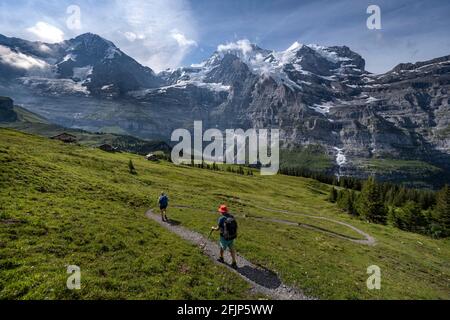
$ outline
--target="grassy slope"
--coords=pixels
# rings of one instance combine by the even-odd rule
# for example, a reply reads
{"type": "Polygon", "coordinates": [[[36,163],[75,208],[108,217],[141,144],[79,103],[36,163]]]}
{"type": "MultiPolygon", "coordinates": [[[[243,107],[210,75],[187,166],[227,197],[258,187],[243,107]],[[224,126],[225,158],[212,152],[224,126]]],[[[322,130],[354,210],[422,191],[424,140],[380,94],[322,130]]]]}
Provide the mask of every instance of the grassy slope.
{"type": "Polygon", "coordinates": [[[375,174],[375,176],[382,176],[385,180],[390,181],[394,178],[394,181],[400,181],[407,184],[407,185],[419,187],[431,187],[437,184],[448,181],[450,177],[449,175],[444,169],[423,161],[415,160],[407,160],[391,159],[385,158],[387,159],[360,159],[355,163],[363,170],[370,173],[375,174]]]}
{"type": "Polygon", "coordinates": [[[322,298],[443,298],[450,299],[450,241],[433,239],[384,226],[368,224],[340,213],[334,205],[325,201],[329,187],[309,179],[283,176],[242,176],[230,173],[175,166],[167,163],[154,164],[132,154],[110,154],[84,147],[70,146],[0,128],[0,158],[1,172],[0,207],[2,218],[24,220],[23,224],[0,224],[0,298],[168,298],[219,298],[246,297],[246,285],[234,275],[211,263],[195,249],[144,218],[145,207],[155,206],[155,198],[162,189],[169,192],[172,204],[195,206],[205,210],[170,208],[170,216],[188,227],[206,235],[218,217],[210,212],[224,201],[239,215],[240,236],[236,244],[239,252],[254,262],[278,272],[286,283],[297,285],[311,295],[322,298]],[[311,230],[254,220],[251,215],[276,217],[309,223],[352,236],[353,232],[327,222],[319,222],[291,214],[270,213],[255,209],[252,204],[325,216],[348,222],[374,236],[378,241],[377,247],[369,247],[356,244],[311,230]],[[83,269],[82,290],[77,293],[64,290],[66,276],[64,266],[68,264],[78,264],[83,269]],[[370,291],[366,289],[367,267],[374,264],[380,266],[382,273],[382,290],[370,291]],[[130,158],[134,163],[139,175],[129,175],[127,165],[130,158]],[[225,293],[216,290],[224,276],[227,280],[225,293]]]}
{"type": "Polygon", "coordinates": [[[13,106],[18,118],[17,121],[11,122],[0,122],[0,127],[2,127],[16,130],[45,137],[51,137],[61,133],[66,132],[75,135],[77,138],[78,143],[87,146],[98,146],[104,144],[110,144],[124,151],[129,151],[134,153],[143,154],[157,150],[163,145],[164,152],[168,147],[160,141],[152,141],[144,140],[129,136],[103,132],[99,133],[94,133],[78,129],[67,128],[51,123],[46,119],[26,109],[19,106],[13,106]]]}
{"type": "MultiPolygon", "coordinates": [[[[128,174],[126,168],[127,156],[112,156],[97,150],[63,145],[57,142],[0,129],[0,298],[53,299],[77,298],[90,299],[102,298],[129,299],[199,299],[246,298],[248,286],[241,279],[210,262],[197,248],[186,243],[145,218],[143,213],[150,203],[148,196],[152,192],[153,179],[139,180],[128,174]],[[66,266],[72,264],[80,266],[82,273],[82,291],[65,290],[66,266]],[[8,223],[12,220],[20,220],[20,223],[8,223]]],[[[152,175],[158,171],[153,167],[147,172],[152,175]]]]}
{"type": "Polygon", "coordinates": [[[306,169],[311,171],[328,172],[333,168],[334,164],[333,160],[326,154],[326,150],[322,147],[317,145],[309,145],[304,147],[291,150],[282,150],[280,156],[281,162],[280,167],[292,167],[302,169],[306,169]]]}

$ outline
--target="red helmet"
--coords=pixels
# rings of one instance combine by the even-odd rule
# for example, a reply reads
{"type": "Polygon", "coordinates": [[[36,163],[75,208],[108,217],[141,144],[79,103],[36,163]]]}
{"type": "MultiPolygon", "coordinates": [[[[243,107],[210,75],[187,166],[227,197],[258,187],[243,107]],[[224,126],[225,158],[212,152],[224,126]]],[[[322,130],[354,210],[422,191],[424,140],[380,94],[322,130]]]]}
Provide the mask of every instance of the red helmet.
{"type": "Polygon", "coordinates": [[[223,214],[228,213],[228,209],[226,205],[221,205],[218,210],[219,212],[223,214]]]}

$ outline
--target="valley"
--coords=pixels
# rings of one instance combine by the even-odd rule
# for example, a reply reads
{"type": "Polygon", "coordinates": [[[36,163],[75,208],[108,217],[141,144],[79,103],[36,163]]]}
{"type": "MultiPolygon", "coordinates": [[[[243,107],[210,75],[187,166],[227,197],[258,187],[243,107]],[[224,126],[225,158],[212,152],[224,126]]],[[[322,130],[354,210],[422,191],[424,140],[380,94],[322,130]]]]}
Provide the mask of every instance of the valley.
{"type": "Polygon", "coordinates": [[[282,147],[289,152],[310,145],[320,145],[323,149],[322,158],[332,159],[327,174],[365,178],[374,174],[379,180],[405,183],[415,187],[436,188],[449,181],[450,164],[449,109],[450,59],[446,56],[422,62],[400,64],[387,73],[379,75],[366,72],[364,59],[346,46],[333,46],[307,45],[296,42],[284,51],[275,51],[261,48],[247,40],[240,40],[232,44],[219,46],[210,58],[198,64],[157,73],[133,60],[111,42],[94,34],[87,33],[61,43],[49,44],[46,52],[40,51],[42,43],[0,36],[0,46],[8,57],[13,56],[16,60],[0,59],[0,95],[13,97],[17,104],[48,119],[58,125],[90,131],[130,135],[143,139],[168,141],[173,130],[180,128],[191,130],[194,121],[203,121],[205,126],[222,130],[229,128],[280,128],[282,147]],[[388,170],[372,165],[384,162],[389,166],[388,170]],[[26,58],[34,63],[24,65],[18,62],[26,58]],[[411,182],[413,175],[420,177],[411,182]]]}
{"type": "Polygon", "coordinates": [[[229,172],[219,172],[171,164],[167,162],[153,163],[138,155],[126,153],[111,154],[91,147],[72,145],[7,129],[0,129],[0,248],[1,254],[0,299],[240,299],[265,297],[251,292],[249,284],[233,272],[212,262],[199,248],[186,242],[146,217],[145,212],[150,208],[155,209],[157,197],[161,190],[166,190],[170,196],[169,218],[179,225],[207,237],[210,228],[217,220],[217,206],[225,201],[239,220],[240,230],[237,246],[238,252],[255,265],[275,272],[282,281],[312,297],[323,299],[449,299],[449,275],[450,239],[437,239],[397,229],[392,226],[369,223],[349,215],[327,200],[331,186],[309,179],[285,176],[244,176],[229,172]],[[81,266],[81,291],[66,290],[66,267],[73,264],[81,266]],[[380,291],[366,288],[367,268],[373,264],[381,267],[382,283],[380,291]],[[336,237],[336,233],[354,239],[363,239],[357,232],[325,219],[335,220],[351,225],[376,239],[376,244],[371,246],[336,237]],[[307,228],[276,222],[280,219],[317,227],[307,228]],[[128,163],[131,159],[138,174],[129,174],[128,163]],[[262,210],[262,208],[275,209],[283,212],[262,210]]]}

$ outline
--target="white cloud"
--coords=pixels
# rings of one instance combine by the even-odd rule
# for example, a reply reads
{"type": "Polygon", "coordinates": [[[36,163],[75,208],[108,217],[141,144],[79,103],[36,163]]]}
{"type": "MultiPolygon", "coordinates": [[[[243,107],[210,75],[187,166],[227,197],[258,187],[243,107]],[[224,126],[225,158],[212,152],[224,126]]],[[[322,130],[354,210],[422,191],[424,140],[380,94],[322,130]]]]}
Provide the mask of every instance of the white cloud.
{"type": "Polygon", "coordinates": [[[51,51],[50,47],[46,46],[48,45],[42,44],[39,46],[39,50],[43,52],[47,53],[51,51]]]}
{"type": "Polygon", "coordinates": [[[21,69],[29,70],[32,69],[45,69],[50,67],[46,62],[31,56],[26,55],[22,53],[18,53],[13,51],[7,47],[0,45],[0,61],[11,66],[21,69]]]}
{"type": "Polygon", "coordinates": [[[195,47],[197,46],[197,42],[193,40],[189,39],[187,39],[185,35],[181,33],[178,30],[174,29],[176,30],[172,30],[171,34],[172,36],[177,42],[180,47],[189,47],[193,46],[195,47]]]}
{"type": "Polygon", "coordinates": [[[162,0],[150,0],[146,1],[136,0],[131,0],[127,1],[117,0],[116,5],[117,14],[121,15],[121,22],[117,27],[124,31],[122,39],[125,41],[117,43],[121,48],[135,58],[141,63],[150,67],[157,72],[169,68],[175,68],[181,65],[186,56],[197,44],[196,40],[197,32],[195,21],[190,11],[189,3],[185,0],[174,0],[170,1],[162,0]]]}
{"type": "Polygon", "coordinates": [[[243,39],[241,40],[236,41],[238,42],[233,42],[219,45],[217,49],[218,52],[241,51],[244,56],[246,56],[250,53],[252,52],[252,47],[251,42],[247,39],[243,39]]]}
{"type": "Polygon", "coordinates": [[[27,28],[27,31],[33,34],[38,37],[39,40],[46,42],[53,43],[62,42],[64,39],[64,32],[52,25],[45,22],[39,21],[33,26],[29,28],[27,28]]]}
{"type": "Polygon", "coordinates": [[[128,41],[133,42],[137,39],[137,35],[135,33],[131,32],[124,32],[123,34],[127,39],[128,41]]]}
{"type": "Polygon", "coordinates": [[[118,32],[122,34],[128,41],[133,42],[137,40],[141,40],[145,39],[145,35],[141,34],[137,34],[133,32],[128,31],[126,32],[118,32]]]}
{"type": "MultiPolygon", "coordinates": [[[[84,0],[80,0],[76,3],[80,7],[83,32],[91,32],[99,35],[113,42],[124,52],[142,64],[148,66],[157,71],[181,66],[189,53],[196,48],[195,43],[199,42],[198,35],[198,27],[189,0],[121,0],[99,1],[95,2],[84,0]]],[[[37,1],[27,0],[28,6],[21,6],[20,10],[10,2],[0,0],[0,33],[10,36],[14,36],[30,40],[41,40],[47,42],[56,42],[78,36],[82,32],[66,28],[67,13],[61,9],[61,1],[49,1],[44,5],[37,1]],[[1,19],[1,13],[8,12],[5,20],[1,19]],[[5,11],[1,6],[5,2],[5,11]],[[61,26],[61,30],[52,26],[61,26]],[[30,20],[33,24],[28,24],[30,20]]]]}

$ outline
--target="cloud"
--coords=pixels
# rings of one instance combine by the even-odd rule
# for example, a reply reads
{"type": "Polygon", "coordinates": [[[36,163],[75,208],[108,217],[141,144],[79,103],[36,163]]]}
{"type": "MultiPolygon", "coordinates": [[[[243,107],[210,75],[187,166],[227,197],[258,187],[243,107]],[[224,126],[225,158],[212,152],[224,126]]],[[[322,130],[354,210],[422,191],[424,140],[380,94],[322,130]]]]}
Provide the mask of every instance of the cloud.
{"type": "Polygon", "coordinates": [[[16,68],[28,70],[33,69],[45,69],[50,67],[46,62],[36,58],[26,55],[22,53],[17,53],[13,51],[7,47],[0,45],[0,61],[16,68]]]}
{"type": "Polygon", "coordinates": [[[38,37],[39,40],[46,42],[53,43],[62,42],[64,39],[64,32],[59,29],[56,27],[45,22],[39,21],[33,26],[26,29],[29,32],[33,34],[38,37]]]}
{"type": "Polygon", "coordinates": [[[137,35],[135,33],[131,32],[125,32],[123,33],[125,37],[126,37],[128,41],[133,42],[137,39],[137,35]]]}
{"type": "Polygon", "coordinates": [[[252,47],[251,42],[247,39],[241,39],[243,40],[239,40],[236,42],[232,42],[225,44],[221,44],[217,47],[217,51],[220,52],[241,51],[244,56],[246,56],[250,53],[252,52],[252,47]]]}
{"type": "Polygon", "coordinates": [[[178,30],[174,29],[176,30],[172,30],[171,34],[174,39],[175,39],[180,47],[195,47],[197,46],[197,42],[191,39],[187,39],[185,35],[181,33],[178,30]]]}
{"type": "Polygon", "coordinates": [[[117,13],[121,16],[120,22],[117,26],[123,35],[122,39],[127,41],[118,42],[118,45],[126,52],[135,58],[141,63],[150,67],[156,71],[160,71],[169,68],[175,68],[180,66],[184,62],[184,58],[197,46],[197,30],[194,18],[191,11],[189,3],[185,0],[174,0],[170,1],[162,0],[149,0],[147,1],[135,0],[124,1],[119,0],[115,1],[117,13]]]}
{"type": "Polygon", "coordinates": [[[145,39],[145,35],[141,34],[139,34],[139,35],[133,32],[128,31],[126,32],[120,32],[128,41],[133,42],[137,40],[141,40],[145,39]]]}

